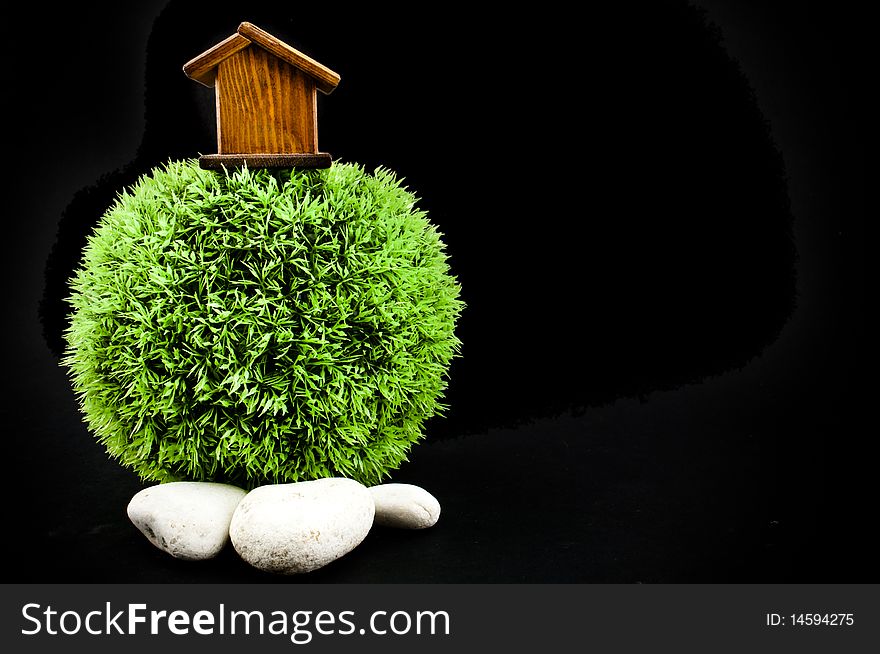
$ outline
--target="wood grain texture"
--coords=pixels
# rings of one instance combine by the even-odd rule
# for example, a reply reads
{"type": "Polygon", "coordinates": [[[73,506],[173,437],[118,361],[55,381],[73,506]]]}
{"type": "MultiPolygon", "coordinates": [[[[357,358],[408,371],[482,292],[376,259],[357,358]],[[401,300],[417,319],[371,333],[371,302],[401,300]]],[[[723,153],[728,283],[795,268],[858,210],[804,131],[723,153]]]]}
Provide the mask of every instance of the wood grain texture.
{"type": "Polygon", "coordinates": [[[183,67],[184,73],[190,78],[208,87],[214,86],[215,74],[216,67],[224,60],[250,45],[251,41],[237,33],[225,39],[200,55],[187,62],[183,67]]]}
{"type": "Polygon", "coordinates": [[[238,34],[254,43],[312,77],[315,81],[318,90],[326,94],[331,93],[339,83],[341,78],[338,74],[256,26],[248,22],[242,22],[238,28],[238,34]]]}
{"type": "Polygon", "coordinates": [[[317,153],[316,99],[314,79],[259,47],[248,47],[225,59],[217,68],[216,82],[218,126],[218,154],[267,153],[317,153]]]}
{"type": "Polygon", "coordinates": [[[297,154],[270,153],[272,154],[236,154],[228,155],[218,154],[201,156],[199,160],[200,168],[217,170],[225,168],[230,169],[246,166],[251,169],[268,168],[296,168],[307,169],[328,168],[332,163],[332,159],[329,153],[297,154]]]}

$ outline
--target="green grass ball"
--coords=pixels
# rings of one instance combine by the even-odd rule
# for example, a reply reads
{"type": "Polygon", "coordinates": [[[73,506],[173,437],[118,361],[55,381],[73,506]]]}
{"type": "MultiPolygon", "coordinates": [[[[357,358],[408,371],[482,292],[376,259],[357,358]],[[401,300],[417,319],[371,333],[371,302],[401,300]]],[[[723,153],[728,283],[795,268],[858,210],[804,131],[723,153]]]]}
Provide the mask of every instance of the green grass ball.
{"type": "Polygon", "coordinates": [[[64,359],[89,427],[112,456],[147,480],[214,480],[246,486],[344,476],[372,485],[403,463],[412,445],[421,439],[425,421],[445,408],[441,403],[450,363],[460,347],[454,329],[463,305],[440,236],[410,193],[390,171],[379,169],[370,175],[357,165],[336,163],[326,170],[213,172],[200,169],[196,161],[181,161],[155,170],[123,193],[102,218],[85,249],[82,263],[72,279],[72,317],[64,359]]]}

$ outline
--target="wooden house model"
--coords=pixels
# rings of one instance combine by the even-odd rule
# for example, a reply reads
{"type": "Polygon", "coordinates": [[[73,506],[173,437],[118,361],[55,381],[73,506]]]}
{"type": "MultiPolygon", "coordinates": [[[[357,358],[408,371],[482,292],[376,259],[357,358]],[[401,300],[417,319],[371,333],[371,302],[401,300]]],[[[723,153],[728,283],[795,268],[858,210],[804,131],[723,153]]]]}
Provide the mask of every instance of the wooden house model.
{"type": "Polygon", "coordinates": [[[216,168],[246,165],[251,168],[285,167],[318,168],[331,166],[331,156],[327,153],[318,151],[316,93],[330,94],[341,80],[338,74],[252,24],[243,21],[235,33],[185,64],[183,70],[188,77],[215,89],[218,153],[200,157],[200,165],[204,168],[216,168]]]}

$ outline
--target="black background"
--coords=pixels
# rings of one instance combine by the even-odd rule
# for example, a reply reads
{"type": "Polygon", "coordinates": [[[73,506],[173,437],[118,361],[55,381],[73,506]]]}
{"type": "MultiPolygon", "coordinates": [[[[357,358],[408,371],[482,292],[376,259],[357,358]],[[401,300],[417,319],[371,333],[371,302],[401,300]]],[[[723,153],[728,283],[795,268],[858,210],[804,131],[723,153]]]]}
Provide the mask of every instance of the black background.
{"type": "Polygon", "coordinates": [[[863,15],[801,3],[699,2],[706,15],[682,2],[634,2],[591,6],[582,18],[567,14],[563,3],[491,13],[455,3],[403,13],[389,9],[176,1],[25,8],[10,18],[4,42],[6,226],[7,352],[3,415],[11,555],[8,581],[91,582],[217,581],[444,582],[876,582],[866,531],[872,519],[864,326],[864,104],[863,15]],[[319,104],[320,146],[342,160],[390,167],[405,177],[443,233],[468,306],[460,326],[464,355],[452,366],[448,416],[427,425],[427,439],[391,479],[423,485],[440,499],[444,514],[436,528],[414,533],[375,529],[353,554],[305,578],[276,578],[249,569],[230,549],[210,563],[180,563],[151,547],[125,518],[125,505],[142,483],[108,459],[84,428],[59,358],[66,284],[85,235],[121,187],[164,160],[214,152],[211,92],[184,77],[181,64],[233,31],[240,20],[251,20],[342,74],[342,84],[319,104]]]}

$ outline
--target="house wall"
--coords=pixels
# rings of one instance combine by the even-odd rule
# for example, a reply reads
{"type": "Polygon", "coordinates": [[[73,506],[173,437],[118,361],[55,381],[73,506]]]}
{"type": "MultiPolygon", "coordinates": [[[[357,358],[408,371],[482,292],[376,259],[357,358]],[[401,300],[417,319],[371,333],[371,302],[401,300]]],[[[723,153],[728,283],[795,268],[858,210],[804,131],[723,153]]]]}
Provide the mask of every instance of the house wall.
{"type": "Polygon", "coordinates": [[[251,46],[222,61],[217,70],[216,81],[218,154],[259,153],[317,153],[316,90],[313,79],[259,47],[251,46]]]}

